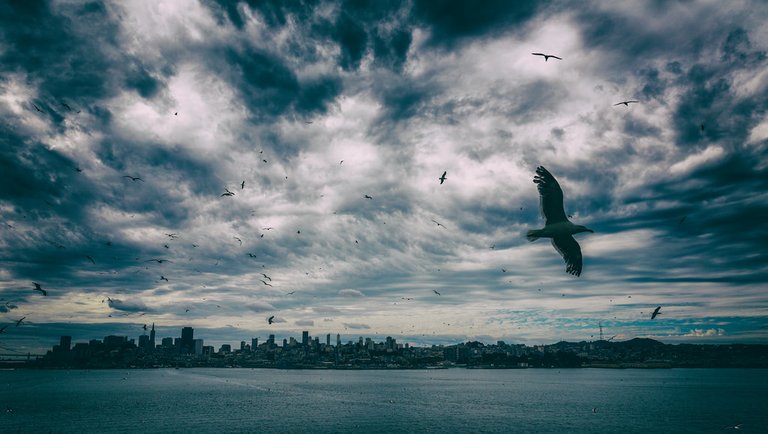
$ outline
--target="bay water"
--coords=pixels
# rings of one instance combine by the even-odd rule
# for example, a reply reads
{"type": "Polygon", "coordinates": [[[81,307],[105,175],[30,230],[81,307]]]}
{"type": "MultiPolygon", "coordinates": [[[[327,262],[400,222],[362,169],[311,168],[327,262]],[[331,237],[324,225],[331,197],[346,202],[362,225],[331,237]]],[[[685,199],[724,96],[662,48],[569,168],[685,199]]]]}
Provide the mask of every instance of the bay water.
{"type": "Polygon", "coordinates": [[[556,369],[483,370],[479,369],[402,370],[303,370],[194,368],[186,369],[115,370],[0,370],[0,432],[88,432],[99,433],[122,432],[220,432],[289,433],[362,432],[366,433],[429,432],[604,432],[608,433],[653,432],[768,432],[768,369],[666,369],[662,370],[556,369]]]}

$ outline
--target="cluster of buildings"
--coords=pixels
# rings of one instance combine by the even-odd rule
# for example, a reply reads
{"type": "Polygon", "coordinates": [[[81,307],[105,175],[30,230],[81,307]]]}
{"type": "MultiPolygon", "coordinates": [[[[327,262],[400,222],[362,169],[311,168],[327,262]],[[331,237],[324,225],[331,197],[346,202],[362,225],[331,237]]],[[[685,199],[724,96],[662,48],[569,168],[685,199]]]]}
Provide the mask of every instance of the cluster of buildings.
{"type": "Polygon", "coordinates": [[[258,338],[240,342],[235,348],[225,343],[216,351],[213,346],[205,346],[203,339],[195,339],[193,327],[182,327],[180,338],[167,337],[156,343],[154,324],[148,334],[142,334],[137,342],[124,336],[107,336],[103,339],[73,344],[70,336],[62,336],[59,343],[41,359],[31,362],[31,366],[42,367],[108,368],[119,367],[250,367],[359,369],[444,368],[457,366],[475,368],[541,368],[607,367],[618,368],[715,367],[768,367],[768,345],[693,345],[689,344],[669,345],[650,339],[636,339],[620,342],[601,340],[589,342],[560,342],[550,345],[508,344],[502,341],[489,345],[478,342],[469,342],[452,345],[411,346],[397,342],[395,338],[389,337],[379,343],[364,337],[343,343],[338,333],[333,343],[331,334],[325,335],[325,339],[310,336],[308,331],[303,331],[300,342],[292,337],[276,342],[274,334],[261,343],[258,338]]]}

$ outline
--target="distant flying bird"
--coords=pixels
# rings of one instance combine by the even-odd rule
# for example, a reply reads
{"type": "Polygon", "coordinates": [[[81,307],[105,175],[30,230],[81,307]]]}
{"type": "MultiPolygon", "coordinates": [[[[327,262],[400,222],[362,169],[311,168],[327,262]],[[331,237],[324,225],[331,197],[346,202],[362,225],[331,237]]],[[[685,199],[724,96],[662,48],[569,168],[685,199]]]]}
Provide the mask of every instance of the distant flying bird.
{"type": "Polygon", "coordinates": [[[164,280],[168,282],[170,281],[165,277],[161,275],[160,278],[160,280],[164,280]]]}
{"type": "Polygon", "coordinates": [[[295,290],[293,291],[287,292],[286,295],[292,295],[296,292],[295,290]]]}
{"type": "Polygon", "coordinates": [[[537,184],[537,188],[539,192],[542,213],[546,221],[544,229],[532,230],[527,231],[527,239],[532,242],[540,238],[551,238],[553,246],[564,258],[566,265],[566,272],[579,277],[582,271],[582,255],[580,246],[571,235],[582,232],[595,232],[585,226],[575,225],[567,219],[563,206],[563,193],[560,186],[552,174],[540,165],[536,170],[537,174],[532,181],[537,184]]]}
{"type": "Polygon", "coordinates": [[[503,270],[501,271],[505,273],[508,271],[504,268],[500,269],[503,270]]]}
{"type": "Polygon", "coordinates": [[[67,104],[63,102],[62,101],[61,105],[67,109],[67,110],[72,111],[72,108],[67,104]]]}
{"type": "Polygon", "coordinates": [[[153,261],[161,264],[165,262],[173,262],[173,261],[165,259],[150,259],[143,262],[153,262],[153,261]]]}
{"type": "Polygon", "coordinates": [[[494,250],[495,248],[495,244],[492,245],[488,247],[491,248],[489,249],[494,250]]]}
{"type": "Polygon", "coordinates": [[[264,230],[268,230],[267,231],[274,229],[273,227],[264,227],[260,229],[264,230]]]}
{"type": "Polygon", "coordinates": [[[661,306],[658,306],[653,312],[651,318],[651,319],[655,319],[656,316],[662,313],[660,312],[661,306]]]}
{"type": "Polygon", "coordinates": [[[178,112],[175,112],[174,115],[177,116],[178,114],[178,112]]]}
{"type": "Polygon", "coordinates": [[[143,330],[145,330],[145,332],[148,328],[146,324],[143,325],[143,330]]]}
{"type": "Polygon", "coordinates": [[[270,277],[264,273],[259,273],[261,274],[267,279],[270,281],[272,281],[271,277],[270,277]]]}
{"type": "Polygon", "coordinates": [[[42,289],[41,285],[35,282],[33,282],[33,285],[36,287],[32,289],[40,292],[43,296],[47,296],[47,291],[43,289],[42,289]]]}
{"type": "Polygon", "coordinates": [[[40,112],[44,112],[39,108],[37,107],[39,106],[35,106],[37,105],[33,103],[33,105],[36,110],[36,111],[40,112]]]}
{"type": "Polygon", "coordinates": [[[275,316],[273,315],[268,318],[268,324],[272,324],[274,321],[275,316]]]}
{"type": "Polygon", "coordinates": [[[242,246],[242,240],[238,237],[233,237],[234,239],[238,241],[240,246],[242,246]]]}
{"type": "Polygon", "coordinates": [[[538,53],[530,53],[533,55],[542,56],[545,58],[545,62],[548,61],[549,58],[554,58],[560,60],[562,60],[562,58],[554,55],[541,53],[536,52],[538,53]]]}
{"type": "Polygon", "coordinates": [[[225,193],[223,193],[219,196],[221,197],[226,196],[234,196],[235,194],[236,193],[229,191],[226,187],[225,189],[225,193]]]}
{"type": "Polygon", "coordinates": [[[135,177],[128,175],[124,175],[123,178],[128,178],[135,182],[136,181],[140,181],[145,182],[139,177],[135,177]]]}
{"type": "Polygon", "coordinates": [[[369,199],[373,199],[372,197],[366,194],[365,196],[364,194],[364,198],[369,199]]]}
{"type": "Polygon", "coordinates": [[[77,167],[74,169],[79,173],[83,172],[83,170],[81,168],[77,167]]]}
{"type": "Polygon", "coordinates": [[[432,291],[439,296],[442,294],[436,290],[433,289],[432,291]]]}
{"type": "Polygon", "coordinates": [[[438,178],[440,181],[441,186],[447,178],[446,177],[447,171],[443,171],[445,172],[438,178]]]}
{"type": "Polygon", "coordinates": [[[89,260],[94,264],[95,264],[95,260],[89,255],[85,255],[85,257],[89,260]]]}
{"type": "Polygon", "coordinates": [[[241,189],[244,189],[245,181],[243,180],[241,184],[241,189]]]}
{"type": "Polygon", "coordinates": [[[165,235],[169,237],[171,239],[175,239],[179,236],[175,233],[166,233],[165,235]]]}
{"type": "Polygon", "coordinates": [[[613,105],[616,106],[624,104],[627,108],[628,107],[630,103],[639,103],[639,101],[635,100],[628,100],[620,102],[619,102],[613,105]]]}
{"type": "Polygon", "coordinates": [[[687,216],[688,215],[684,216],[679,220],[679,224],[681,224],[686,220],[687,216]]]}
{"type": "Polygon", "coordinates": [[[432,219],[430,220],[435,223],[438,227],[440,227],[447,228],[444,225],[432,219]]]}
{"type": "Polygon", "coordinates": [[[341,159],[339,163],[341,166],[344,161],[343,158],[342,161],[341,159]]]}
{"type": "Polygon", "coordinates": [[[264,285],[272,287],[274,285],[272,285],[261,279],[258,280],[261,281],[264,285]]]}
{"type": "Polygon", "coordinates": [[[23,321],[26,317],[27,316],[23,317],[17,321],[16,322],[16,327],[20,326],[23,321]]]}
{"type": "Polygon", "coordinates": [[[254,254],[249,252],[250,253],[247,253],[249,257],[254,258],[258,257],[254,254]]]}
{"type": "Polygon", "coordinates": [[[167,244],[163,244],[164,248],[169,249],[169,245],[167,244]]]}

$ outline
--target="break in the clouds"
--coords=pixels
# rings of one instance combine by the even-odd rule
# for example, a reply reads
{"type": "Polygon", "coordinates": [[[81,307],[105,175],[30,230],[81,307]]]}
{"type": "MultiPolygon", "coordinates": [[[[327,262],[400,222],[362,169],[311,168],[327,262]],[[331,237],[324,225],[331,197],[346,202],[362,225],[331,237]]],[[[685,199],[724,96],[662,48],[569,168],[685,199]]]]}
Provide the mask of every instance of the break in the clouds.
{"type": "Polygon", "coordinates": [[[589,339],[600,324],[619,339],[641,336],[676,342],[765,342],[768,308],[767,228],[768,152],[768,9],[762,2],[639,2],[375,1],[263,2],[193,0],[163,3],[50,1],[9,1],[0,5],[0,202],[0,321],[7,324],[26,316],[25,325],[2,335],[3,346],[25,351],[49,347],[61,333],[80,341],[112,333],[138,335],[149,321],[168,334],[186,325],[211,342],[269,335],[378,333],[416,344],[474,339],[532,343],[589,339]],[[584,255],[584,271],[579,279],[565,273],[563,261],[545,240],[528,243],[525,231],[543,226],[532,176],[539,165],[547,167],[564,189],[566,214],[596,232],[576,235],[584,255]],[[661,304],[664,314],[651,321],[648,314],[661,304]],[[554,54],[563,60],[533,56],[533,51],[554,54]],[[32,290],[38,281],[49,295],[32,290]]]}

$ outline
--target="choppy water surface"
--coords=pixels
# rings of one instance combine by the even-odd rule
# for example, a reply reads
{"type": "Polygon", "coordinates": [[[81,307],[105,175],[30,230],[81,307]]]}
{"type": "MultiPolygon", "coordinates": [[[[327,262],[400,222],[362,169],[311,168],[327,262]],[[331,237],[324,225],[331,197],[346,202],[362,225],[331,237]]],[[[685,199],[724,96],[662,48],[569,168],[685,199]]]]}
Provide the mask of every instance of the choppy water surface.
{"type": "Polygon", "coordinates": [[[416,370],[360,371],[237,369],[198,369],[120,370],[0,371],[0,432],[460,432],[768,432],[768,370],[684,369],[662,370],[618,370],[596,369],[550,370],[416,370]],[[742,423],[739,431],[724,428],[742,423]]]}

